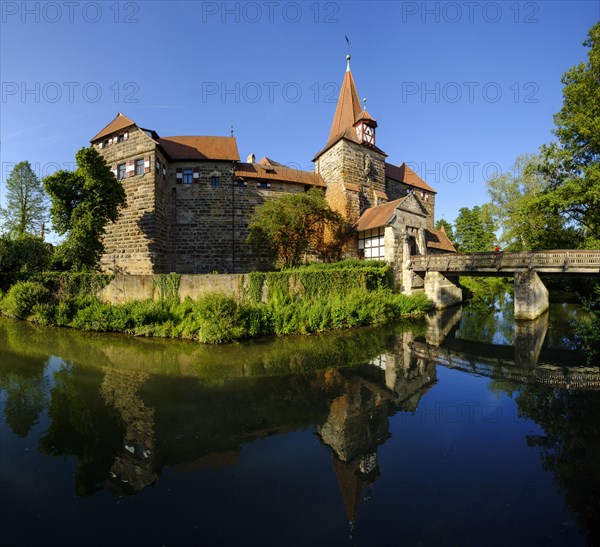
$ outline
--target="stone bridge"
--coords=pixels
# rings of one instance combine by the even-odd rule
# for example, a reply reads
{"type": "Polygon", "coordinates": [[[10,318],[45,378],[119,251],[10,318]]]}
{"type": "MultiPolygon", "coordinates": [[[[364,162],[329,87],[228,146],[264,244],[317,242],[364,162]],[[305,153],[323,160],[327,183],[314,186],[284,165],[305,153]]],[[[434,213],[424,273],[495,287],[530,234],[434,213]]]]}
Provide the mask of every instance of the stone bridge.
{"type": "Polygon", "coordinates": [[[427,295],[435,304],[438,310],[462,302],[462,293],[458,281],[458,276],[493,276],[502,277],[513,275],[515,280],[515,320],[532,320],[548,309],[548,292],[540,277],[561,276],[573,276],[600,277],[600,250],[554,250],[549,251],[497,252],[461,254],[438,254],[415,256],[411,258],[410,267],[413,274],[413,285],[407,289],[410,293],[421,284],[424,288],[427,295]]]}

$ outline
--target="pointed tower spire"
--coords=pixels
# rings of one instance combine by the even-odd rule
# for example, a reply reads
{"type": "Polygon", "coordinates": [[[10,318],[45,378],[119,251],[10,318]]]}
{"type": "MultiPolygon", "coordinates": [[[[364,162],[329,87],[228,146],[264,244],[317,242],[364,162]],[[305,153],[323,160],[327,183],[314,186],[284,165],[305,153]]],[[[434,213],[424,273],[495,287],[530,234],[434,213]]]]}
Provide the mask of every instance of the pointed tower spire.
{"type": "Polygon", "coordinates": [[[362,111],[359,98],[350,68],[350,54],[346,56],[347,62],[347,68],[341,88],[335,113],[329,136],[328,143],[329,144],[338,139],[347,129],[352,128],[358,116],[362,111]]]}

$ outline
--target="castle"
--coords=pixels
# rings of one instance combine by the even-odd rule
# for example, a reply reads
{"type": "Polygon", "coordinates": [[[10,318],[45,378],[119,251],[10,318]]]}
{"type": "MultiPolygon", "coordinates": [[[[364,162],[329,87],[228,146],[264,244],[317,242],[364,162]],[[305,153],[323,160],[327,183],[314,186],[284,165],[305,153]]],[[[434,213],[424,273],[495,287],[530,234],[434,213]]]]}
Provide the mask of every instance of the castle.
{"type": "Polygon", "coordinates": [[[247,242],[249,220],[258,205],[283,193],[305,192],[313,187],[322,188],[331,207],[342,214],[355,228],[346,253],[349,257],[384,260],[394,266],[401,284],[410,255],[456,251],[445,233],[434,229],[435,191],[404,163],[397,166],[386,161],[387,154],[380,149],[376,140],[377,121],[360,104],[348,57],[348,62],[328,140],[314,158],[315,172],[292,169],[266,157],[257,162],[253,154],[241,163],[235,138],[216,136],[184,136],[160,137],[156,131],[142,127],[121,113],[90,140],[91,144],[99,150],[126,191],[127,205],[116,222],[108,226],[104,239],[105,252],[100,263],[105,271],[141,274],[177,272],[182,274],[247,272],[269,266],[264,258],[255,254],[247,242]]]}

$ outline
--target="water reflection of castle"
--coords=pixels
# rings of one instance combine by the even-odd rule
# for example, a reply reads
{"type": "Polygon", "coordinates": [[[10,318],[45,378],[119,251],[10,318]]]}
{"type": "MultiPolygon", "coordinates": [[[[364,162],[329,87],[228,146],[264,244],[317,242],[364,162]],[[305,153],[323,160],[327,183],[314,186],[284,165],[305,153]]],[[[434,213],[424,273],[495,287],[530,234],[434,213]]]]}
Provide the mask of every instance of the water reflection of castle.
{"type": "MultiPolygon", "coordinates": [[[[389,439],[389,417],[399,411],[415,411],[421,397],[435,381],[435,364],[412,356],[408,349],[414,338],[410,333],[397,334],[394,346],[367,364],[349,369],[332,368],[312,375],[305,380],[314,395],[306,400],[307,391],[295,388],[296,398],[285,397],[289,406],[286,419],[278,419],[280,412],[253,417],[250,404],[230,399],[231,391],[224,389],[220,403],[211,396],[212,411],[218,415],[221,406],[230,408],[217,428],[204,421],[198,428],[184,426],[183,430],[166,432],[164,410],[148,402],[154,396],[144,387],[150,376],[143,372],[107,369],[100,389],[105,401],[117,410],[124,423],[123,449],[116,456],[104,486],[118,495],[132,494],[155,482],[165,464],[181,470],[227,466],[237,463],[236,452],[242,443],[272,435],[292,431],[298,427],[293,421],[304,414],[308,405],[317,411],[312,419],[320,440],[332,451],[332,465],[338,482],[347,516],[354,523],[364,489],[378,478],[377,447],[389,439]],[[211,442],[217,429],[224,433],[216,446],[211,442]],[[244,427],[239,429],[238,421],[244,421],[244,427]],[[243,412],[242,420],[236,408],[243,412]]],[[[182,398],[199,403],[193,411],[196,415],[204,415],[201,402],[206,394],[200,384],[196,396],[188,391],[182,398]]],[[[174,421],[172,416],[167,419],[172,424],[187,422],[185,415],[174,421]]],[[[173,379],[174,389],[184,388],[180,381],[173,379]]],[[[262,390],[259,382],[254,382],[254,389],[262,390]]],[[[272,384],[272,379],[264,378],[264,384],[272,384]]],[[[277,378],[278,385],[286,382],[277,378]]],[[[273,386],[264,385],[269,391],[273,386]]]]}

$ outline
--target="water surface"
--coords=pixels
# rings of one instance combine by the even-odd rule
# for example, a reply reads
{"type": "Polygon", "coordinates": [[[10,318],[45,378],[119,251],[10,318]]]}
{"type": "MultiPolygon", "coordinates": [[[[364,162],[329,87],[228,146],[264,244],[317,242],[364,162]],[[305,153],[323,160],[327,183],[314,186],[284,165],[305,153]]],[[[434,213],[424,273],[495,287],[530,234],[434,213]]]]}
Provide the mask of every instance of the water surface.
{"type": "Polygon", "coordinates": [[[213,348],[187,342],[143,339],[41,328],[22,322],[0,320],[0,501],[3,518],[0,545],[353,545],[570,546],[599,544],[600,373],[595,363],[586,363],[570,324],[581,317],[575,306],[556,305],[538,321],[514,326],[509,304],[487,313],[452,309],[423,321],[318,336],[271,339],[213,348]]]}

